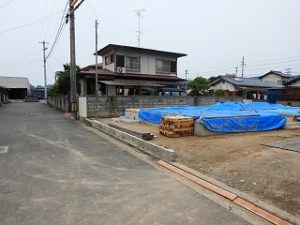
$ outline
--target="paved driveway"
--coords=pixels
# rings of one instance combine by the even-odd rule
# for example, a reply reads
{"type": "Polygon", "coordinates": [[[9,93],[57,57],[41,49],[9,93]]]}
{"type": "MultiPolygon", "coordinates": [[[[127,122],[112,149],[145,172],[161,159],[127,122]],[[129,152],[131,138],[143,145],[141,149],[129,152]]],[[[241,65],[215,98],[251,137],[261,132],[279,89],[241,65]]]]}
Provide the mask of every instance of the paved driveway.
{"type": "Polygon", "coordinates": [[[201,224],[205,225],[218,224],[249,224],[244,219],[189,188],[155,167],[129,153],[124,146],[114,144],[83,127],[79,122],[65,118],[62,113],[39,103],[13,103],[0,108],[0,146],[9,146],[9,150],[0,152],[0,225],[7,225],[30,225],[60,225],[149,224],[201,224]]]}

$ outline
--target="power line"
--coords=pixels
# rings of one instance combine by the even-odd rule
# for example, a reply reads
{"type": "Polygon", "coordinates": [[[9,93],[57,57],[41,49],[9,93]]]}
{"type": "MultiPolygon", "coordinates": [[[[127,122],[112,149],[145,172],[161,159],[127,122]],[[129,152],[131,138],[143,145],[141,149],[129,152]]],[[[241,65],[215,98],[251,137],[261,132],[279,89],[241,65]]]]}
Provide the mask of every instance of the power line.
{"type": "Polygon", "coordinates": [[[94,14],[98,20],[99,22],[99,19],[100,21],[99,16],[97,12],[93,7],[89,1],[86,1],[87,4],[89,8],[94,14]]]}
{"type": "Polygon", "coordinates": [[[246,70],[253,70],[251,71],[255,70],[253,71],[258,70],[269,69],[274,68],[272,69],[277,68],[283,68],[290,67],[292,68],[296,66],[299,66],[300,64],[298,63],[299,64],[295,64],[291,65],[291,64],[276,66],[269,66],[268,68],[268,66],[256,68],[250,68],[246,70]]]}
{"type": "Polygon", "coordinates": [[[20,29],[26,27],[37,24],[57,15],[63,11],[58,11],[60,12],[57,12],[53,14],[43,18],[39,20],[34,21],[27,24],[26,24],[12,28],[6,30],[0,31],[0,35],[1,34],[9,32],[20,29]]]}
{"type": "Polygon", "coordinates": [[[250,62],[254,61],[255,62],[262,62],[275,61],[290,60],[297,59],[300,57],[291,57],[287,58],[280,58],[266,59],[267,58],[263,59],[259,59],[257,58],[253,59],[253,58],[248,59],[248,63],[250,60],[250,62]]]}
{"type": "Polygon", "coordinates": [[[52,45],[50,49],[48,55],[47,53],[46,59],[48,59],[53,51],[61,34],[66,23],[65,24],[64,20],[67,19],[67,11],[69,2],[67,0],[65,7],[63,11],[64,12],[61,19],[58,29],[58,30],[55,37],[52,45]]]}
{"type": "Polygon", "coordinates": [[[32,52],[28,54],[15,58],[3,61],[0,61],[0,65],[7,64],[9,64],[19,62],[16,60],[22,59],[21,61],[23,62],[25,57],[26,58],[29,56],[35,55],[41,51],[39,50],[36,51],[32,52]]]}
{"type": "Polygon", "coordinates": [[[284,64],[285,63],[299,61],[300,59],[300,58],[297,59],[284,61],[273,63],[264,64],[252,65],[247,66],[252,68],[255,67],[253,68],[258,67],[272,65],[284,64]]]}

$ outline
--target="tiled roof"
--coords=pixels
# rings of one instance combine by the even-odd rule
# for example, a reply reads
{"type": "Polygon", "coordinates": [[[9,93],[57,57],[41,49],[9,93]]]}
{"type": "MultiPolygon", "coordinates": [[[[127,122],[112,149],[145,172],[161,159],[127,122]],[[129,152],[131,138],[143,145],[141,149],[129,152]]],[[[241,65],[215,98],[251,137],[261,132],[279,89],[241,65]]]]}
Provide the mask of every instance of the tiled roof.
{"type": "Polygon", "coordinates": [[[235,86],[240,87],[256,87],[271,88],[284,87],[281,85],[276,83],[268,82],[263,81],[257,78],[232,78],[224,76],[219,76],[218,79],[211,83],[210,86],[211,86],[217,83],[221,80],[223,80],[235,86]]]}
{"type": "Polygon", "coordinates": [[[28,79],[29,78],[21,77],[12,77],[0,76],[0,86],[7,88],[17,88],[30,89],[30,85],[28,79]]]}

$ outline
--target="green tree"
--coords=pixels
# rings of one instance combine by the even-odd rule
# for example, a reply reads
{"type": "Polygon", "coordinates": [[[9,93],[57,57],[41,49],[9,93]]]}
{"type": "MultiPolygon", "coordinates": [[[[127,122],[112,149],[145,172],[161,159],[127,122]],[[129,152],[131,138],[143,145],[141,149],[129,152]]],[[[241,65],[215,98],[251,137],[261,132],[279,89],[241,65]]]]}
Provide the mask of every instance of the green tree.
{"type": "MultiPolygon", "coordinates": [[[[50,91],[50,93],[55,94],[65,94],[65,95],[70,93],[70,65],[66,63],[66,64],[63,65],[64,70],[62,71],[58,71],[57,74],[57,79],[50,91]]],[[[77,75],[80,71],[80,67],[78,66],[76,66],[76,73],[77,75]]]]}
{"type": "Polygon", "coordinates": [[[189,82],[188,83],[187,85],[189,90],[191,90],[189,94],[189,95],[194,96],[198,96],[205,95],[209,87],[208,82],[208,80],[200,76],[198,76],[193,80],[189,82]]]}

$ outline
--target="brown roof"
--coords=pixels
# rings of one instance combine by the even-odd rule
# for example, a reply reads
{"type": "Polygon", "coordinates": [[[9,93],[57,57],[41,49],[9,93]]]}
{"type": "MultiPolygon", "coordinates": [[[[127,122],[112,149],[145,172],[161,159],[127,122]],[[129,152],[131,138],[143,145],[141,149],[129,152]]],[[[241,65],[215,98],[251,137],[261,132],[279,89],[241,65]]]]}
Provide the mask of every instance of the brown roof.
{"type": "MultiPolygon", "coordinates": [[[[81,68],[81,71],[94,70],[95,70],[96,66],[96,64],[91,64],[93,65],[89,65],[85,67],[81,68]]],[[[97,66],[98,64],[98,69],[102,69],[103,67],[103,63],[98,63],[97,66]]]]}

